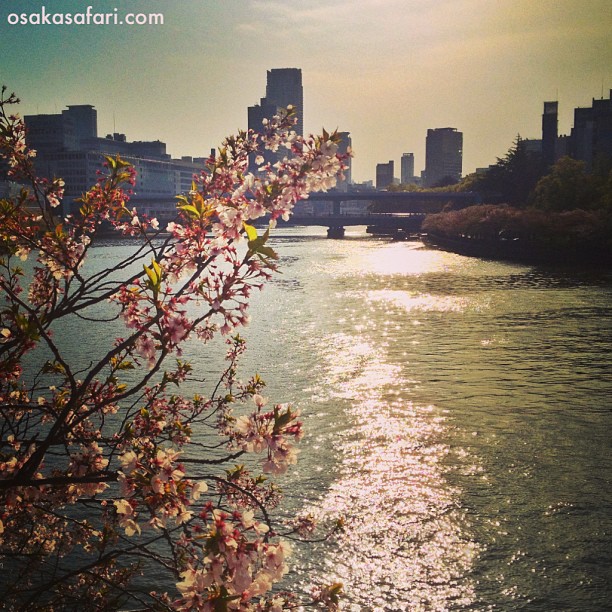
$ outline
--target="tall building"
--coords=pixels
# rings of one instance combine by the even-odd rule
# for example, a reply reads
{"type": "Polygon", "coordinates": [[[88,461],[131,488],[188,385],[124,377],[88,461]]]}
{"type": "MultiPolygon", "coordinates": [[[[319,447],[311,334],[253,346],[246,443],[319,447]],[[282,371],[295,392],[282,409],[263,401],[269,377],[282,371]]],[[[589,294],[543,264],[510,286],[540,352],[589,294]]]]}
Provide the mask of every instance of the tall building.
{"type": "MultiPolygon", "coordinates": [[[[262,123],[264,119],[268,119],[277,113],[277,106],[268,102],[266,98],[260,98],[260,104],[248,107],[248,128],[256,132],[260,132],[262,128],[262,123]]],[[[261,153],[264,157],[264,163],[269,163],[273,164],[278,160],[280,156],[279,152],[266,151],[261,153]]],[[[256,155],[251,154],[249,160],[249,172],[256,174],[259,166],[255,163],[256,155]]]]}
{"type": "Polygon", "coordinates": [[[574,112],[574,126],[571,131],[569,142],[570,155],[574,158],[585,162],[588,170],[593,169],[593,165],[599,157],[612,159],[612,90],[610,90],[610,99],[593,100],[591,108],[576,108],[574,112]]]}
{"type": "MultiPolygon", "coordinates": [[[[295,130],[299,135],[303,135],[303,93],[301,69],[293,68],[267,70],[266,96],[260,99],[260,104],[248,107],[248,128],[257,132],[261,131],[263,119],[269,119],[277,113],[279,109],[284,109],[291,105],[296,108],[297,122],[295,130]]],[[[262,153],[265,163],[275,163],[284,152],[274,153],[267,151],[262,153]]],[[[256,172],[257,168],[254,162],[255,156],[251,156],[249,171],[256,172]]]]}
{"type": "Polygon", "coordinates": [[[414,178],[414,153],[403,153],[400,164],[401,164],[401,184],[407,184],[413,182],[414,178]]]}
{"type": "Polygon", "coordinates": [[[41,114],[37,115],[26,115],[24,119],[27,129],[27,139],[28,145],[36,150],[38,155],[55,152],[55,151],[75,149],[77,145],[74,138],[74,131],[73,126],[66,121],[66,117],[62,114],[41,114]]]}
{"type": "Polygon", "coordinates": [[[260,104],[248,108],[248,128],[257,131],[261,131],[261,122],[264,118],[269,119],[280,109],[286,108],[290,105],[295,107],[297,115],[296,133],[303,136],[303,93],[301,69],[293,68],[284,68],[282,69],[274,69],[267,71],[266,96],[260,99],[260,104]]]}
{"type": "Polygon", "coordinates": [[[91,138],[97,138],[97,110],[91,105],[69,105],[67,110],[62,110],[62,115],[72,121],[74,128],[74,136],[77,143],[80,143],[85,140],[91,138]]]}
{"type": "Polygon", "coordinates": [[[33,147],[41,154],[62,150],[78,150],[86,139],[97,138],[97,112],[92,105],[73,105],[59,114],[30,115],[24,118],[28,128],[28,137],[30,142],[34,142],[33,147]]]}
{"type": "Polygon", "coordinates": [[[394,160],[390,160],[386,163],[381,163],[377,164],[376,169],[376,190],[382,190],[387,189],[389,185],[393,184],[394,178],[394,160]]]}
{"type": "Polygon", "coordinates": [[[5,198],[9,196],[10,190],[10,183],[8,174],[9,170],[9,165],[6,159],[0,157],[0,198],[5,198]]]}
{"type": "Polygon", "coordinates": [[[277,106],[268,102],[266,98],[261,98],[259,104],[248,107],[248,125],[249,129],[252,129],[257,132],[261,131],[263,119],[268,119],[277,112],[277,106]]]}
{"type": "MultiPolygon", "coordinates": [[[[344,162],[348,167],[344,172],[344,181],[338,181],[336,188],[345,192],[352,183],[352,157],[348,157],[344,162]]],[[[349,132],[339,132],[340,140],[338,151],[339,154],[343,155],[348,153],[352,146],[352,140],[349,132]]]]}
{"type": "Polygon", "coordinates": [[[274,69],[267,71],[266,99],[268,104],[272,104],[279,108],[285,108],[290,105],[295,106],[297,113],[297,120],[296,131],[299,135],[303,135],[303,97],[302,74],[301,69],[293,68],[283,68],[281,69],[274,69]]]}
{"type": "Polygon", "coordinates": [[[558,133],[558,101],[544,102],[544,109],[542,117],[542,159],[546,166],[552,166],[556,160],[556,153],[558,133]]]}
{"type": "Polygon", "coordinates": [[[442,182],[457,182],[461,179],[462,167],[463,134],[455,129],[457,128],[445,128],[427,129],[426,146],[425,187],[432,187],[442,182]]]}

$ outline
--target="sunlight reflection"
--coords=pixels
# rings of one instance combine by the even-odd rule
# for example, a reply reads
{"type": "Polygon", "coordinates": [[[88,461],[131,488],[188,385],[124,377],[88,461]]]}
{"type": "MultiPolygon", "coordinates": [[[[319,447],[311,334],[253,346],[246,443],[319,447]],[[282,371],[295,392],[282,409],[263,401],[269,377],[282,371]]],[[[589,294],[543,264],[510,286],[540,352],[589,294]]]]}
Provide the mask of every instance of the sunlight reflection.
{"type": "Polygon", "coordinates": [[[346,530],[342,537],[342,555],[333,555],[328,564],[330,573],[345,584],[350,604],[344,609],[355,610],[441,610],[473,603],[473,587],[467,576],[478,550],[465,531],[465,516],[459,505],[459,492],[447,483],[443,463],[450,449],[442,442],[446,427],[444,416],[434,407],[414,405],[407,397],[407,382],[399,368],[381,360],[370,344],[336,333],[327,344],[329,348],[324,356],[329,362],[329,377],[323,386],[334,389],[334,397],[350,401],[347,416],[352,425],[346,429],[351,432],[340,445],[343,458],[341,473],[317,510],[324,516],[345,516],[346,530]]]}
{"type": "Polygon", "coordinates": [[[455,296],[437,296],[428,294],[418,293],[412,294],[404,291],[392,290],[380,290],[378,291],[369,291],[367,295],[368,301],[387,301],[408,311],[418,310],[423,311],[454,312],[461,312],[465,310],[468,304],[468,299],[463,297],[455,296]]]}
{"type": "Polygon", "coordinates": [[[439,251],[425,249],[421,243],[392,242],[382,245],[379,249],[368,251],[367,260],[360,262],[361,269],[380,275],[416,275],[445,270],[448,266],[449,259],[448,254],[443,254],[439,251]]]}
{"type": "Polygon", "coordinates": [[[378,274],[401,274],[405,275],[418,274],[445,269],[444,259],[438,251],[425,250],[421,243],[390,242],[380,249],[370,252],[370,260],[366,269],[378,274]]]}
{"type": "Polygon", "coordinates": [[[343,275],[360,276],[373,274],[378,277],[386,277],[394,275],[409,276],[418,276],[424,274],[439,272],[445,272],[452,268],[466,266],[466,259],[461,256],[425,248],[421,242],[381,242],[377,243],[367,242],[350,242],[350,257],[346,257],[347,243],[340,241],[330,241],[323,244],[328,256],[325,260],[313,262],[313,268],[317,273],[339,277],[343,275]]]}

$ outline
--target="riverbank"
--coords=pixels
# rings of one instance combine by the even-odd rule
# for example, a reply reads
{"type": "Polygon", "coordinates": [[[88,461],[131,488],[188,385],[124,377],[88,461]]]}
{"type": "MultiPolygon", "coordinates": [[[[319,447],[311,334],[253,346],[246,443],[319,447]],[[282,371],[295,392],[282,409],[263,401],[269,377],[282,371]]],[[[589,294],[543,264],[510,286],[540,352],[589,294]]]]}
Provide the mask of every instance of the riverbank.
{"type": "Polygon", "coordinates": [[[511,239],[490,239],[465,236],[457,236],[451,237],[433,233],[421,235],[422,240],[427,246],[468,256],[497,260],[505,260],[526,263],[539,263],[557,265],[597,265],[606,266],[612,264],[612,252],[590,244],[576,245],[568,245],[564,248],[528,242],[519,238],[511,239]]]}
{"type": "Polygon", "coordinates": [[[423,223],[424,242],[433,247],[465,255],[497,260],[508,260],[529,263],[542,263],[560,265],[608,265],[612,263],[612,215],[606,211],[589,211],[577,210],[555,213],[529,209],[518,209],[504,205],[480,205],[460,210],[429,215],[423,223]]]}

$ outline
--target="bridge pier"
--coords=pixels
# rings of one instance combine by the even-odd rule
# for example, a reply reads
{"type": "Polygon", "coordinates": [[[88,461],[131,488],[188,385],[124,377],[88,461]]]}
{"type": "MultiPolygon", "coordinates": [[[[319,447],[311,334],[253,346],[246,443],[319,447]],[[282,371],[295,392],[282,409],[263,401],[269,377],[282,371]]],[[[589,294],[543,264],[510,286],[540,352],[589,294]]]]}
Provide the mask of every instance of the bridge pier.
{"type": "Polygon", "coordinates": [[[342,226],[329,226],[327,232],[327,237],[337,239],[344,238],[345,234],[345,228],[342,226]]]}

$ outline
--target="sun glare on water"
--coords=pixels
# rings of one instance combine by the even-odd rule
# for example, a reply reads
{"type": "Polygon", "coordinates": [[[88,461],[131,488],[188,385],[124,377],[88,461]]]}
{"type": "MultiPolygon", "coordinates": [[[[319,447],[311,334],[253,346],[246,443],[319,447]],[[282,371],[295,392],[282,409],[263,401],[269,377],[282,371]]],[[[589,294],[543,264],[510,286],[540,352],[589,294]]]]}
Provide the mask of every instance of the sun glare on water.
{"type": "Polygon", "coordinates": [[[347,401],[349,406],[347,417],[352,424],[350,434],[341,444],[342,464],[339,475],[317,510],[324,516],[343,516],[347,526],[341,537],[343,554],[331,557],[327,563],[330,575],[343,583],[348,594],[347,610],[444,610],[450,605],[464,605],[473,601],[472,587],[465,577],[477,553],[477,547],[463,531],[464,517],[458,502],[458,493],[445,479],[443,462],[450,449],[442,442],[446,427],[445,418],[432,406],[418,406],[407,399],[400,369],[381,360],[374,347],[365,342],[356,343],[350,336],[336,334],[330,343],[334,348],[326,357],[333,360],[329,383],[337,390],[336,399],[347,401]]]}

